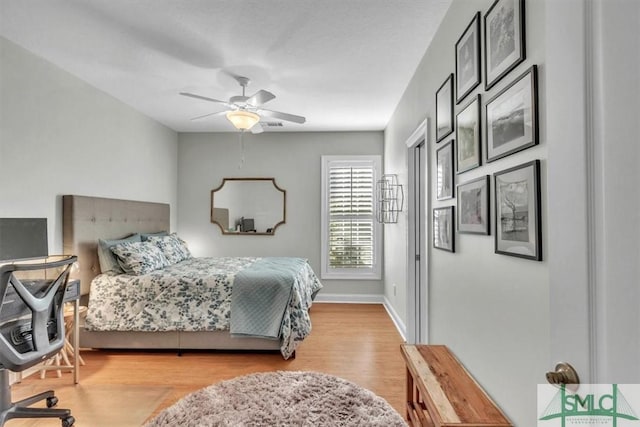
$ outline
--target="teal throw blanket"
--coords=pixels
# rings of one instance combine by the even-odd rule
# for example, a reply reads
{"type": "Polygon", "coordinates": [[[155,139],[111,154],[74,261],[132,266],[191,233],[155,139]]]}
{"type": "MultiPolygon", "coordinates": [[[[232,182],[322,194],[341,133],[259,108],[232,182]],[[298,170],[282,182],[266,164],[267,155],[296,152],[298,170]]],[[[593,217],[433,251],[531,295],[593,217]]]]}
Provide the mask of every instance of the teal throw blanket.
{"type": "Polygon", "coordinates": [[[302,258],[269,257],[260,259],[235,275],[232,288],[230,330],[231,334],[237,336],[249,336],[275,339],[279,338],[283,317],[290,299],[296,277],[307,262],[307,260],[302,258]]]}

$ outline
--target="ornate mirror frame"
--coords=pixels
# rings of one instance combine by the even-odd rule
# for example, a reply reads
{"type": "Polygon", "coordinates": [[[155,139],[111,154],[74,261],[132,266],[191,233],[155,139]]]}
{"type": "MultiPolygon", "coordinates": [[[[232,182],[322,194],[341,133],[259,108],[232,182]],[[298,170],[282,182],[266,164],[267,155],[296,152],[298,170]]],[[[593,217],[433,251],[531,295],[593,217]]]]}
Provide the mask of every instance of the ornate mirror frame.
{"type": "MultiPolygon", "coordinates": [[[[277,227],[286,222],[286,191],[277,185],[274,178],[250,177],[243,177],[241,178],[223,178],[221,185],[211,191],[210,218],[211,223],[218,225],[223,235],[265,235],[269,236],[274,234],[277,227]],[[282,202],[282,215],[277,217],[276,223],[262,230],[241,230],[242,226],[246,224],[253,224],[254,219],[257,220],[255,226],[259,227],[259,218],[247,218],[245,223],[243,215],[238,225],[238,220],[229,216],[235,214],[226,206],[216,206],[215,203],[216,198],[215,193],[222,191],[227,183],[231,184],[236,182],[240,183],[242,182],[263,184],[267,185],[271,182],[278,197],[281,192],[282,202]]],[[[218,200],[222,195],[218,193],[218,200]]],[[[276,205],[280,202],[272,202],[276,205]]]]}

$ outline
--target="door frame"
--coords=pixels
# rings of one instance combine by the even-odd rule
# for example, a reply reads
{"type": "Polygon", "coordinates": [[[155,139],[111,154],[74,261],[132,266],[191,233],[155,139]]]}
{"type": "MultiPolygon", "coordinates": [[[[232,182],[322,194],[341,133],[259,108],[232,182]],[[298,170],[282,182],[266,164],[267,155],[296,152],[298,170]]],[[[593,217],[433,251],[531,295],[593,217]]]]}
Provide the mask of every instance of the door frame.
{"type": "Polygon", "coordinates": [[[431,194],[428,183],[429,170],[428,117],[417,127],[405,142],[407,147],[408,171],[408,197],[407,274],[407,343],[428,343],[428,244],[428,234],[426,215],[429,210],[431,194]],[[420,161],[421,168],[419,177],[416,174],[415,161],[420,161]],[[416,254],[420,254],[420,259],[417,264],[416,260],[416,254]],[[416,190],[423,192],[416,197],[416,190]],[[420,206],[416,206],[416,201],[420,202],[420,206]],[[417,267],[419,271],[419,277],[416,273],[417,267]],[[415,157],[417,152],[420,158],[415,157]],[[415,181],[418,180],[418,189],[415,181]],[[421,204],[423,211],[419,210],[421,204]]]}

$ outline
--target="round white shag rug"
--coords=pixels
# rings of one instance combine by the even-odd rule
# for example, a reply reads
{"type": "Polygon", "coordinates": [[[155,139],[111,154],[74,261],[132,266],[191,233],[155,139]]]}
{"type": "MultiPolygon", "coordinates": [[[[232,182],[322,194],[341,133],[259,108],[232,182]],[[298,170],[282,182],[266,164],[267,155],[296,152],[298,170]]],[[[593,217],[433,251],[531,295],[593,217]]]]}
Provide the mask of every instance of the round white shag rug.
{"type": "Polygon", "coordinates": [[[172,406],[164,410],[144,426],[147,427],[174,426],[202,427],[225,426],[243,427],[272,426],[372,426],[388,427],[407,425],[401,416],[391,407],[387,401],[370,391],[350,382],[338,377],[315,372],[293,371],[278,371],[274,372],[252,374],[221,382],[205,388],[188,395],[172,406]]]}

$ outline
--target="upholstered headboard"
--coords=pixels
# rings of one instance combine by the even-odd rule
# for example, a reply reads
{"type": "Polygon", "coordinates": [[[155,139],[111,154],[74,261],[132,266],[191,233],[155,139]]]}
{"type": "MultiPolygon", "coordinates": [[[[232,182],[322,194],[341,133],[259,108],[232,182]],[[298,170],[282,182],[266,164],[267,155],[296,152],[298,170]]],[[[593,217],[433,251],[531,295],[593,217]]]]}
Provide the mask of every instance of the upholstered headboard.
{"type": "Polygon", "coordinates": [[[79,271],[73,275],[81,280],[81,292],[83,296],[89,293],[91,280],[101,272],[97,254],[98,239],[115,239],[124,237],[136,232],[146,232],[169,231],[170,225],[170,208],[168,204],[70,195],[63,195],[63,249],[65,254],[73,254],[78,256],[79,271]]]}

